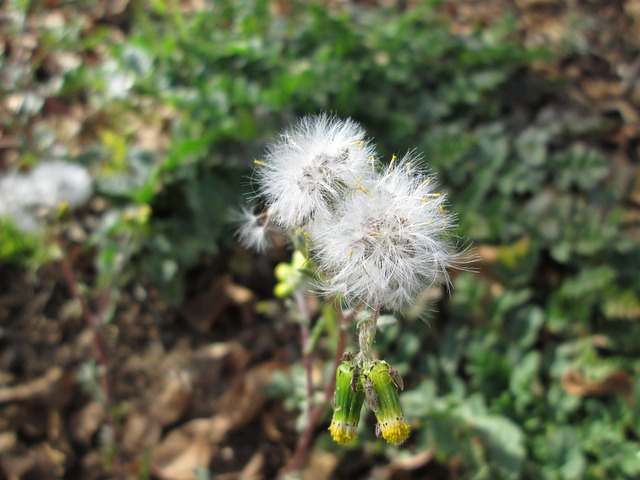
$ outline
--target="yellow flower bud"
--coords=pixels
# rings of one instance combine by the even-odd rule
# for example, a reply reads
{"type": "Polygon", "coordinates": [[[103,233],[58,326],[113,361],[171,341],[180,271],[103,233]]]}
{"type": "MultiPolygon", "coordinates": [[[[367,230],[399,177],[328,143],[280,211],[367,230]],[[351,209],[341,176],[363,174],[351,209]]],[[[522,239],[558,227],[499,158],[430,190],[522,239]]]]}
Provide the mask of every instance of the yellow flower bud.
{"type": "Polygon", "coordinates": [[[334,402],[334,411],[332,420],[329,430],[334,441],[341,445],[348,443],[356,437],[356,432],[359,422],[361,409],[364,402],[364,393],[360,384],[360,373],[358,368],[353,361],[353,357],[346,353],[336,372],[336,384],[334,402]]]}
{"type": "Polygon", "coordinates": [[[398,391],[402,386],[402,380],[397,370],[391,368],[387,362],[382,360],[375,360],[365,367],[363,374],[364,391],[368,402],[377,419],[376,434],[383,437],[389,443],[399,445],[406,441],[410,432],[410,428],[403,415],[398,396],[398,391]]]}

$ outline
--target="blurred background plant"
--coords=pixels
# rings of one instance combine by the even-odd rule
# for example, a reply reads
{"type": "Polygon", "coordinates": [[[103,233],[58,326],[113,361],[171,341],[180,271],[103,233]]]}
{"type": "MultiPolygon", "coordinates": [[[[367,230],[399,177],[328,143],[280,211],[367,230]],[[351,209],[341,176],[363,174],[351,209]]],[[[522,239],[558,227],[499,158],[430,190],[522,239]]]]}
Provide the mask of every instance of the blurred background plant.
{"type": "MultiPolygon", "coordinates": [[[[546,2],[458,1],[396,2],[194,1],[109,1],[57,2],[9,0],[0,14],[4,32],[0,63],[0,168],[4,181],[18,171],[26,175],[48,160],[84,166],[93,178],[93,197],[71,212],[58,204],[36,229],[26,230],[8,216],[0,220],[0,461],[5,477],[17,478],[43,468],[56,477],[98,478],[106,472],[158,478],[191,478],[235,472],[273,477],[293,451],[308,397],[296,319],[288,303],[275,298],[272,289],[290,278],[273,277],[274,266],[291,258],[284,247],[266,256],[252,256],[234,244],[232,211],[250,191],[250,166],[273,135],[303,115],[325,111],[357,120],[375,140],[384,159],[416,147],[449,196],[461,238],[469,238],[480,259],[477,273],[456,274],[451,292],[429,291],[413,311],[381,321],[376,346],[404,378],[403,408],[414,433],[400,449],[377,441],[364,418],[358,442],[338,449],[323,428],[316,431],[305,478],[446,478],[607,479],[640,477],[640,364],[637,337],[640,332],[638,49],[640,10],[635,1],[546,2]],[[90,368],[96,351],[87,346],[82,310],[101,314],[93,330],[104,337],[104,369],[90,368]],[[104,374],[111,380],[113,401],[108,416],[93,401],[104,374]],[[77,284],[77,296],[63,274],[65,261],[77,284]],[[113,445],[118,445],[122,471],[114,466],[113,445]],[[83,382],[84,391],[66,380],[75,376],[83,382]]],[[[317,343],[312,370],[314,391],[321,392],[329,375],[339,322],[325,307],[311,305],[310,336],[317,343]],[[323,330],[334,340],[317,342],[323,330]]]]}

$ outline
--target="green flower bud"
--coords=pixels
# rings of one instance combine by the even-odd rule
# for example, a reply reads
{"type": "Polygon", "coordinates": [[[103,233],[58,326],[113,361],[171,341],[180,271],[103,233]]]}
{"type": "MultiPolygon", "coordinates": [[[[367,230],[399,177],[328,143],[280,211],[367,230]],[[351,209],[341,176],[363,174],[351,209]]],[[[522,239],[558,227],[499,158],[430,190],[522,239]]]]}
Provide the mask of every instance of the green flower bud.
{"type": "Polygon", "coordinates": [[[383,437],[388,442],[395,445],[403,443],[409,436],[410,428],[403,415],[397,391],[403,387],[402,379],[397,370],[391,368],[387,362],[382,360],[375,360],[365,367],[363,374],[363,387],[367,400],[377,419],[376,434],[383,437]]]}
{"type": "Polygon", "coordinates": [[[361,409],[364,402],[364,393],[360,384],[360,371],[353,361],[353,356],[350,354],[345,354],[341,363],[336,372],[336,383],[334,401],[334,411],[332,420],[329,430],[334,441],[341,445],[343,445],[355,438],[357,429],[359,422],[361,409]]]}

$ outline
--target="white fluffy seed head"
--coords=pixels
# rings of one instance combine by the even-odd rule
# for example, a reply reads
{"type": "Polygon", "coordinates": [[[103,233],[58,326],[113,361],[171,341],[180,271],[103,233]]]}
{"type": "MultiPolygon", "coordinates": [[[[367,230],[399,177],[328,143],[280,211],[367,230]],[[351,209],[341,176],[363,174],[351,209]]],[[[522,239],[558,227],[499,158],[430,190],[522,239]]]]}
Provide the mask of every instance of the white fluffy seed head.
{"type": "Polygon", "coordinates": [[[92,179],[87,169],[79,165],[58,161],[45,161],[36,165],[30,173],[30,177],[33,189],[41,200],[42,205],[52,208],[62,202],[66,202],[72,209],[86,203],[92,192],[92,179]]]}
{"type": "Polygon", "coordinates": [[[27,231],[34,231],[38,229],[41,217],[55,208],[62,203],[66,203],[72,209],[85,203],[92,194],[92,179],[87,169],[79,165],[58,161],[44,161],[36,165],[29,173],[10,173],[0,178],[0,215],[10,217],[20,229],[27,231]]]}
{"type": "Polygon", "coordinates": [[[419,292],[446,276],[446,269],[451,263],[453,251],[444,237],[450,224],[450,219],[443,210],[444,196],[434,190],[434,182],[422,172],[415,169],[412,156],[408,154],[403,160],[391,166],[376,179],[363,184],[364,188],[344,197],[335,210],[318,221],[311,232],[314,239],[315,258],[321,270],[327,273],[326,293],[333,295],[341,295],[349,306],[361,301],[371,306],[399,310],[412,303],[419,292]]]}
{"type": "Polygon", "coordinates": [[[364,131],[358,124],[349,119],[343,120],[323,114],[302,119],[297,125],[285,131],[276,142],[271,145],[263,161],[257,161],[258,192],[263,195],[276,224],[284,230],[290,232],[309,225],[317,218],[330,212],[346,191],[356,186],[364,175],[371,170],[370,162],[375,150],[366,140],[364,131]]]}

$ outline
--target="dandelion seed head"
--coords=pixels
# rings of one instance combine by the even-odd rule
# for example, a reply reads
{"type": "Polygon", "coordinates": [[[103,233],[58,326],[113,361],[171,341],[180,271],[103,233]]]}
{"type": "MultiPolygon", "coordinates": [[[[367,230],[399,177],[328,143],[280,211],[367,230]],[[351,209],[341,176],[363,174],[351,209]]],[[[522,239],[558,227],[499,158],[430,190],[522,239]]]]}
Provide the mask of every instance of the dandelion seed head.
{"type": "Polygon", "coordinates": [[[446,198],[434,190],[435,182],[427,180],[428,176],[416,169],[411,155],[407,155],[404,159],[397,161],[379,178],[370,180],[364,186],[368,193],[357,191],[345,197],[333,212],[318,222],[311,235],[315,238],[316,261],[329,279],[324,287],[328,294],[343,296],[350,306],[362,300],[369,305],[399,310],[412,303],[418,293],[446,276],[446,268],[451,264],[452,251],[444,235],[450,226],[450,219],[440,211],[446,198]]]}
{"type": "Polygon", "coordinates": [[[64,202],[72,209],[85,203],[92,194],[92,182],[91,177],[87,169],[81,166],[60,161],[43,161],[35,166],[29,173],[12,172],[0,178],[0,215],[11,217],[18,227],[25,231],[34,231],[38,229],[40,218],[64,202]]]}
{"type": "Polygon", "coordinates": [[[350,188],[355,188],[366,173],[371,171],[371,158],[373,154],[373,147],[366,141],[363,129],[356,123],[349,119],[343,120],[323,114],[302,119],[297,125],[285,131],[275,143],[271,145],[263,161],[263,165],[258,165],[257,175],[259,192],[263,194],[273,214],[274,221],[283,229],[291,231],[309,224],[315,219],[331,210],[333,204],[350,188]]]}
{"type": "Polygon", "coordinates": [[[31,184],[39,203],[47,207],[52,208],[65,201],[72,209],[86,203],[92,192],[92,182],[91,177],[87,169],[79,165],[58,161],[50,161],[37,164],[30,173],[31,184]]]}

